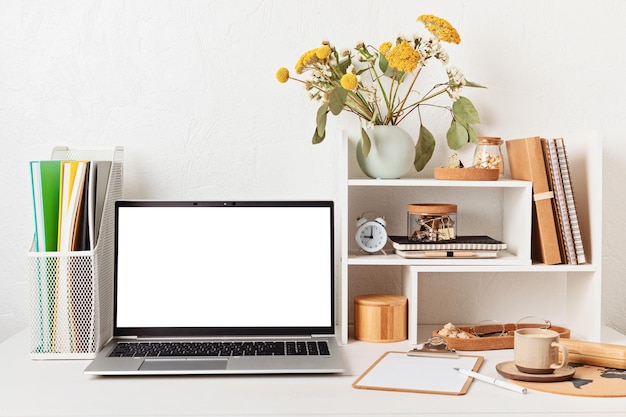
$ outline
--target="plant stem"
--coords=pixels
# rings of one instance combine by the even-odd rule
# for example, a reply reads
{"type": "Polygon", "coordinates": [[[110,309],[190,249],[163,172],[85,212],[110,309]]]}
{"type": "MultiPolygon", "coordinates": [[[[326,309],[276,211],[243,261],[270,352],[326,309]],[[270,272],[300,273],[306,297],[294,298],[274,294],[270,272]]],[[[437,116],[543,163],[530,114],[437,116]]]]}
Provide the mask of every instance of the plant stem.
{"type": "MultiPolygon", "coordinates": [[[[412,81],[410,86],[404,98],[399,105],[398,108],[402,109],[404,106],[408,98],[417,79],[423,67],[423,66],[420,65],[417,70],[412,81]]],[[[393,125],[399,123],[399,121],[394,121],[393,125]]]]}
{"type": "MultiPolygon", "coordinates": [[[[402,116],[399,116],[398,123],[399,123],[413,111],[421,105],[426,105],[425,102],[447,91],[447,87],[434,93],[428,94],[418,101],[406,107],[405,110],[409,110],[404,112],[402,116]]],[[[442,86],[448,84],[438,84],[431,89],[429,93],[436,89],[437,87],[442,86]]],[[[430,104],[430,106],[437,107],[447,108],[449,107],[434,105],[430,104]]]]}

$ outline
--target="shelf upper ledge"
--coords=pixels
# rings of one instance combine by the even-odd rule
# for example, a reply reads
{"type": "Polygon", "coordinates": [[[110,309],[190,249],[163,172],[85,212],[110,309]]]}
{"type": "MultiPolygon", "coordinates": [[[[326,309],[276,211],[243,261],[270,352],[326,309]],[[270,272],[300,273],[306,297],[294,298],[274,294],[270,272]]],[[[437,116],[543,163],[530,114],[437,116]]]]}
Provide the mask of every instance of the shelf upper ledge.
{"type": "Polygon", "coordinates": [[[578,265],[569,265],[565,264],[549,265],[538,263],[532,263],[527,259],[521,259],[505,251],[497,258],[463,259],[406,259],[392,253],[385,255],[381,254],[367,255],[360,254],[355,250],[350,250],[348,255],[347,264],[353,266],[357,265],[404,266],[419,268],[423,272],[486,272],[491,271],[514,272],[597,272],[597,266],[591,263],[578,265]]]}
{"type": "Polygon", "coordinates": [[[509,179],[505,178],[493,181],[470,181],[448,180],[440,180],[432,178],[411,178],[389,179],[355,178],[348,179],[348,186],[412,186],[435,187],[471,187],[494,188],[521,188],[532,187],[532,181],[525,181],[509,179]]]}

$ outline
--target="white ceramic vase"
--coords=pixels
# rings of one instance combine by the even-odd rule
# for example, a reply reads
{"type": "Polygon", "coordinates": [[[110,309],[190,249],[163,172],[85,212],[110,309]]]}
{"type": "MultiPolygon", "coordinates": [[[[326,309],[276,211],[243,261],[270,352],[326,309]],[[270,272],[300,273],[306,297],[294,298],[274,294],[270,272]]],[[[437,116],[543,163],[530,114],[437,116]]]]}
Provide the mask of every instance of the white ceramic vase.
{"type": "Polygon", "coordinates": [[[405,175],[412,169],[415,156],[415,145],[409,134],[402,127],[391,125],[377,125],[366,130],[371,142],[371,148],[367,157],[364,156],[362,150],[362,141],[358,141],[356,154],[358,163],[362,171],[368,176],[372,178],[383,179],[391,179],[400,178],[405,175]]]}

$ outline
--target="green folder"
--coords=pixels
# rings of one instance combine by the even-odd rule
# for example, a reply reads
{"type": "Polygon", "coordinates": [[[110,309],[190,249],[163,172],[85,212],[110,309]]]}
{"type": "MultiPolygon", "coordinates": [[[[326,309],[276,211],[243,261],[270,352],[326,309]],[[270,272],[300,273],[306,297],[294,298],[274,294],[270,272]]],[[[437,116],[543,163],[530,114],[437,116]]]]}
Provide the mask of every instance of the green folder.
{"type": "Polygon", "coordinates": [[[39,162],[41,174],[41,187],[43,212],[45,243],[45,249],[39,250],[52,251],[57,251],[58,239],[59,206],[60,182],[60,167],[61,161],[47,160],[39,162]]]}

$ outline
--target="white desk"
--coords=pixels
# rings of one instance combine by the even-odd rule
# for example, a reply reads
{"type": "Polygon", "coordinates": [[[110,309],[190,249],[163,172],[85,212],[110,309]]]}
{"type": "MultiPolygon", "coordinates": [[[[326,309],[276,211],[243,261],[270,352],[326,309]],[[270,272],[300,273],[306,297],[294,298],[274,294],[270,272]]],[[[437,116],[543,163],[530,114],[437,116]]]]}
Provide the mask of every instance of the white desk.
{"type": "MultiPolygon", "coordinates": [[[[81,360],[64,361],[58,360],[34,361],[29,358],[29,331],[23,331],[0,345],[0,416],[234,416],[253,415],[276,416],[307,416],[328,415],[345,417],[359,415],[386,416],[426,415],[439,417],[459,415],[471,416],[538,415],[563,416],[572,414],[582,416],[626,416],[626,398],[591,398],[556,395],[533,391],[523,395],[474,380],[465,396],[436,395],[352,389],[351,383],[385,351],[410,349],[408,342],[389,344],[377,344],[354,342],[342,347],[348,370],[344,375],[310,376],[205,376],[179,377],[97,377],[82,375],[89,361],[81,360]]],[[[512,350],[474,352],[486,358],[479,372],[495,377],[499,376],[494,368],[498,363],[512,359],[512,350]]],[[[606,343],[624,343],[613,332],[602,338],[606,343]]]]}

